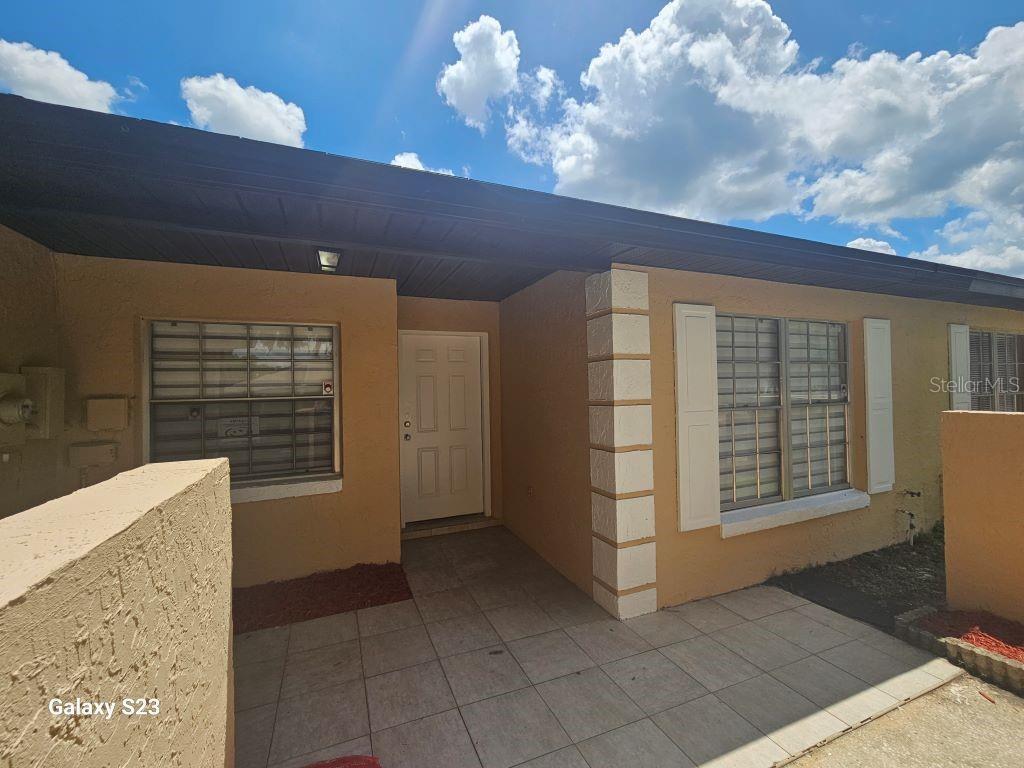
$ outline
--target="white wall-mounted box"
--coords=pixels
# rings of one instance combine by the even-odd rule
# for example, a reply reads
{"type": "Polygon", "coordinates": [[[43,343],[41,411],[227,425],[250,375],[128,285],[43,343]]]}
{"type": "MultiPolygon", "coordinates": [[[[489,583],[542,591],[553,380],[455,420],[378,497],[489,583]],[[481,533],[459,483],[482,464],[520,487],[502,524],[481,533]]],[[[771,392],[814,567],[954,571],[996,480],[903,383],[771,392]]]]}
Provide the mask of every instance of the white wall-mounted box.
{"type": "Polygon", "coordinates": [[[116,431],[125,430],[128,425],[128,405],[127,398],[123,396],[112,396],[110,397],[92,397],[87,399],[85,403],[86,417],[86,428],[90,431],[116,431]]]}
{"type": "Polygon", "coordinates": [[[26,426],[26,438],[31,439],[52,439],[60,436],[64,429],[65,379],[65,371],[61,368],[24,366],[20,369],[26,380],[26,394],[33,401],[34,407],[33,415],[26,426]]]}

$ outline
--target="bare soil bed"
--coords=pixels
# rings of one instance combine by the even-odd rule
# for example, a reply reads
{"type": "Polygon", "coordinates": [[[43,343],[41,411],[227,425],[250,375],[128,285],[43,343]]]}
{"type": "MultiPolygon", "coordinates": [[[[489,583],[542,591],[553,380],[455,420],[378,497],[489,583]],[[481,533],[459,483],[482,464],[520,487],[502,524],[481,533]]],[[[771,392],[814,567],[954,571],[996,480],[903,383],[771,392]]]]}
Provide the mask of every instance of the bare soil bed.
{"type": "Polygon", "coordinates": [[[917,622],[918,626],[940,638],[952,637],[971,644],[977,647],[1019,662],[1024,662],[1024,625],[1004,619],[984,611],[938,611],[924,617],[917,622]]]}
{"type": "Polygon", "coordinates": [[[408,599],[412,597],[403,569],[398,563],[385,564],[360,564],[347,569],[318,573],[305,577],[242,588],[233,589],[233,609],[234,631],[237,634],[408,599]]]}
{"type": "Polygon", "coordinates": [[[844,614],[892,632],[895,616],[921,606],[945,607],[945,586],[944,539],[941,523],[931,531],[917,537],[913,545],[905,543],[862,554],[846,560],[774,576],[769,582],[844,614]]]}

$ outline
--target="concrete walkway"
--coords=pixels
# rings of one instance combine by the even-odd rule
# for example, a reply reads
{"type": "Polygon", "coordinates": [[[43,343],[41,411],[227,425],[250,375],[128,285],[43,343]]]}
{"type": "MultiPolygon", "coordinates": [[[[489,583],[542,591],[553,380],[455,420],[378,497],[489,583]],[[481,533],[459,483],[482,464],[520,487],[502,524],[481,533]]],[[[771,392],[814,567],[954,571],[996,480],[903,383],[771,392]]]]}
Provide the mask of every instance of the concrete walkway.
{"type": "Polygon", "coordinates": [[[790,764],[792,768],[845,768],[862,765],[874,768],[1019,768],[1024,760],[1021,746],[1024,742],[1024,700],[965,673],[955,680],[816,750],[790,764]]]}
{"type": "Polygon", "coordinates": [[[754,587],[624,622],[617,622],[502,527],[404,542],[403,560],[415,599],[253,633],[236,638],[237,766],[296,768],[345,754],[375,754],[385,768],[602,768],[680,766],[769,766],[790,760],[959,676],[960,669],[869,627],[773,587],[754,587]]]}

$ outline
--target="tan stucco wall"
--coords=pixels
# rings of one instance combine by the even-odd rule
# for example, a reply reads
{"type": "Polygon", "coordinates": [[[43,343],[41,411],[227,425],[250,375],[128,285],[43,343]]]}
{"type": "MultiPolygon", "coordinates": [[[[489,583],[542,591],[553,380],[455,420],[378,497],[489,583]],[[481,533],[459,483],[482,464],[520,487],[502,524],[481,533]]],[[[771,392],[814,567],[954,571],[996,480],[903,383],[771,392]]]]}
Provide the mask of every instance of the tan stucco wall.
{"type": "Polygon", "coordinates": [[[233,749],[225,737],[232,727],[230,688],[231,515],[227,461],[221,460],[150,465],[0,521],[0,763],[9,767],[102,768],[109,766],[231,766],[233,749]],[[48,703],[52,699],[115,702],[111,719],[50,714],[48,703]],[[120,713],[123,698],[159,698],[159,716],[131,716],[120,713]]]}
{"type": "Polygon", "coordinates": [[[398,329],[406,330],[486,333],[488,345],[488,370],[490,409],[491,515],[497,518],[501,518],[503,499],[502,473],[501,400],[501,350],[499,306],[498,302],[452,300],[399,296],[398,301],[398,329]]]}
{"type": "MultiPolygon", "coordinates": [[[[0,355],[0,373],[17,373],[21,366],[54,366],[59,364],[59,342],[55,272],[54,260],[47,249],[0,226],[0,355]]],[[[13,450],[0,445],[0,453],[7,456],[7,461],[0,461],[0,518],[43,502],[70,489],[65,486],[54,488],[54,479],[61,463],[62,449],[57,441],[31,440],[13,450]]]]}
{"type": "MultiPolygon", "coordinates": [[[[342,492],[237,505],[234,514],[235,586],[245,586],[368,562],[398,561],[400,556],[397,423],[397,300],[394,281],[84,257],[33,251],[24,255],[7,244],[22,238],[0,229],[0,249],[16,256],[20,285],[40,285],[40,296],[55,295],[47,311],[55,320],[56,342],[37,343],[27,335],[8,351],[10,334],[4,328],[1,358],[12,371],[24,364],[58,365],[67,369],[66,431],[60,440],[31,443],[12,452],[19,470],[0,469],[3,490],[16,487],[19,498],[49,499],[142,464],[142,334],[144,318],[329,323],[340,328],[343,483],[342,492]],[[130,425],[125,432],[93,433],[83,429],[82,399],[99,395],[123,395],[130,398],[130,425]],[[71,442],[111,438],[120,444],[117,463],[81,473],[66,466],[66,446],[71,442]]],[[[32,312],[36,292],[4,289],[4,299],[16,312],[32,312]]],[[[3,502],[17,511],[28,506],[3,502]]]]}
{"type": "Polygon", "coordinates": [[[592,574],[586,343],[584,274],[557,272],[501,302],[502,378],[504,492],[504,521],[506,526],[588,594],[592,589],[592,574]]]}
{"type": "Polygon", "coordinates": [[[897,509],[913,511],[919,531],[931,528],[942,515],[939,414],[949,407],[948,394],[930,391],[930,377],[948,378],[948,323],[967,323],[973,326],[1024,332],[1024,314],[1011,311],[671,270],[650,269],[651,329],[658,604],[669,605],[758,583],[771,574],[812,564],[840,559],[906,539],[909,518],[897,509]],[[722,540],[718,527],[683,533],[678,532],[677,501],[673,324],[672,303],[714,304],[718,312],[832,320],[850,323],[851,477],[856,488],[866,486],[863,342],[863,317],[891,319],[896,475],[896,488],[892,492],[873,495],[870,509],[855,511],[722,540]],[[906,491],[920,492],[920,497],[907,496],[906,491]]]}
{"type": "Polygon", "coordinates": [[[944,490],[947,602],[954,609],[982,609],[1024,623],[1024,461],[1021,456],[1024,443],[1024,413],[991,413],[945,412],[941,419],[944,490]]]}

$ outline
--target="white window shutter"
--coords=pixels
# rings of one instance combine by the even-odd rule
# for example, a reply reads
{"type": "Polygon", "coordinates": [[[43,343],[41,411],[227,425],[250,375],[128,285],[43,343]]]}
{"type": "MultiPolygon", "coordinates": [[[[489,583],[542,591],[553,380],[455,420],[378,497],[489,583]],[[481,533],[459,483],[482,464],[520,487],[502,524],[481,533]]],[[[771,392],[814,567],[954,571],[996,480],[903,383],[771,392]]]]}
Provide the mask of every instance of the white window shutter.
{"type": "Polygon", "coordinates": [[[717,368],[716,315],[714,306],[674,304],[676,376],[679,522],[680,530],[685,531],[720,525],[717,368]]]}
{"type": "Polygon", "coordinates": [[[891,332],[890,321],[886,319],[864,318],[865,369],[867,414],[868,493],[878,493],[892,490],[895,482],[891,352],[891,332]]]}
{"type": "Polygon", "coordinates": [[[971,396],[966,385],[970,380],[970,330],[968,325],[958,324],[949,324],[949,330],[950,382],[952,386],[950,390],[950,410],[971,410],[971,396]]]}

